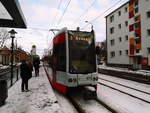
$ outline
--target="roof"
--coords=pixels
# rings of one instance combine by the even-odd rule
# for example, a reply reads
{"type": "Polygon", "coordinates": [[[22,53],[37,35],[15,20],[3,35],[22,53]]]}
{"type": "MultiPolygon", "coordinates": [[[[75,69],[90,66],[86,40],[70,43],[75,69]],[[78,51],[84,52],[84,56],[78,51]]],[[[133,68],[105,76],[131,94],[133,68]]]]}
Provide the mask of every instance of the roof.
{"type": "Polygon", "coordinates": [[[128,1],[122,5],[107,15],[104,17],[106,18],[115,12],[119,9],[123,7],[124,6],[130,2],[128,1]]]}
{"type": "Polygon", "coordinates": [[[19,28],[26,28],[27,26],[26,27],[26,22],[23,14],[19,4],[18,0],[0,0],[0,11],[1,9],[0,14],[0,27],[4,27],[19,28]]]}

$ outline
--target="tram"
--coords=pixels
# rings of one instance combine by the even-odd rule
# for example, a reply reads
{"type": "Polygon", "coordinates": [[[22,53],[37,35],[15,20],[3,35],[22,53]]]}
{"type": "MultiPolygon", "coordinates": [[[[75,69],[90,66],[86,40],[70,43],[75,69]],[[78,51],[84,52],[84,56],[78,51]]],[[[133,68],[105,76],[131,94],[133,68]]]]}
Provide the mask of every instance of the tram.
{"type": "Polygon", "coordinates": [[[95,50],[95,37],[93,29],[91,32],[75,30],[67,30],[67,28],[64,28],[58,32],[53,39],[52,43],[52,47],[50,47],[46,56],[46,61],[47,65],[45,68],[49,80],[52,86],[62,93],[65,94],[69,91],[70,88],[84,86],[91,86],[95,88],[96,91],[97,87],[97,83],[98,79],[97,72],[97,66],[95,50]]]}

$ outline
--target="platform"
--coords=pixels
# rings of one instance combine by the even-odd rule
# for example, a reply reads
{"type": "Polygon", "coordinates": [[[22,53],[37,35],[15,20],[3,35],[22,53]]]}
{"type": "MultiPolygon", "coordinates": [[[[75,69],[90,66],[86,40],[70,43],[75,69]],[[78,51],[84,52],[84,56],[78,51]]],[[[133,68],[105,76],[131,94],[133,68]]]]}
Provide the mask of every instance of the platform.
{"type": "Polygon", "coordinates": [[[59,105],[56,98],[51,86],[52,85],[50,85],[43,67],[40,68],[40,73],[38,77],[35,77],[34,71],[33,73],[33,77],[29,80],[29,92],[21,92],[21,80],[20,80],[13,85],[8,91],[8,97],[6,100],[6,101],[5,105],[1,106],[0,109],[0,113],[62,113],[59,105]]]}

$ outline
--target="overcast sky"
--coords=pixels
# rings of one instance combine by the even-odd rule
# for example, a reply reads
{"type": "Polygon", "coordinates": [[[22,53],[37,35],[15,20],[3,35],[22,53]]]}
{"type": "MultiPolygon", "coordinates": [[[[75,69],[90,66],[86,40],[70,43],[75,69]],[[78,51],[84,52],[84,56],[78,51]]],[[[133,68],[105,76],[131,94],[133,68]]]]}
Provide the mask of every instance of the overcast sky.
{"type": "Polygon", "coordinates": [[[80,27],[83,30],[91,31],[91,25],[92,23],[96,34],[96,41],[99,42],[105,40],[106,36],[105,35],[105,16],[124,3],[128,1],[129,0],[70,0],[19,0],[21,7],[27,23],[27,29],[16,29],[17,33],[18,31],[17,38],[17,43],[23,47],[23,49],[29,52],[31,49],[32,45],[36,45],[37,47],[37,54],[42,55],[44,51],[44,49],[48,48],[53,36],[54,36],[53,33],[48,31],[49,29],[53,29],[57,28],[60,29],[64,27],[66,27],[69,29],[76,29],[76,27],[80,27]],[[119,1],[121,1],[110,10],[106,12],[108,9],[118,2],[119,1]],[[87,25],[88,24],[84,22],[87,21],[91,22],[91,24],[87,25]],[[69,4],[67,10],[66,8],[67,4],[69,4]],[[96,17],[100,17],[95,20],[94,20],[96,17]]]}

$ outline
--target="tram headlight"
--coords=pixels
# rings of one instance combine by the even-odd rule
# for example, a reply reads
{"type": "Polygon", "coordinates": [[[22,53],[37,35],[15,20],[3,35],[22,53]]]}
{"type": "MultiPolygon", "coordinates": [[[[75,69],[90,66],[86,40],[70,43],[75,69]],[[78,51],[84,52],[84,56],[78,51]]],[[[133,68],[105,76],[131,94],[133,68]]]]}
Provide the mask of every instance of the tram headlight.
{"type": "Polygon", "coordinates": [[[75,83],[77,81],[75,77],[73,80],[75,83]]]}
{"type": "Polygon", "coordinates": [[[71,77],[70,79],[69,77],[68,82],[72,82],[73,81],[71,77]]]}
{"type": "Polygon", "coordinates": [[[76,82],[78,80],[75,78],[70,78],[69,77],[68,82],[76,82]]]}
{"type": "Polygon", "coordinates": [[[93,77],[93,81],[95,81],[95,77],[93,77]]]}
{"type": "Polygon", "coordinates": [[[98,77],[96,77],[96,81],[98,81],[98,77]]]}
{"type": "Polygon", "coordinates": [[[98,81],[98,77],[93,77],[93,81],[98,81]]]}

